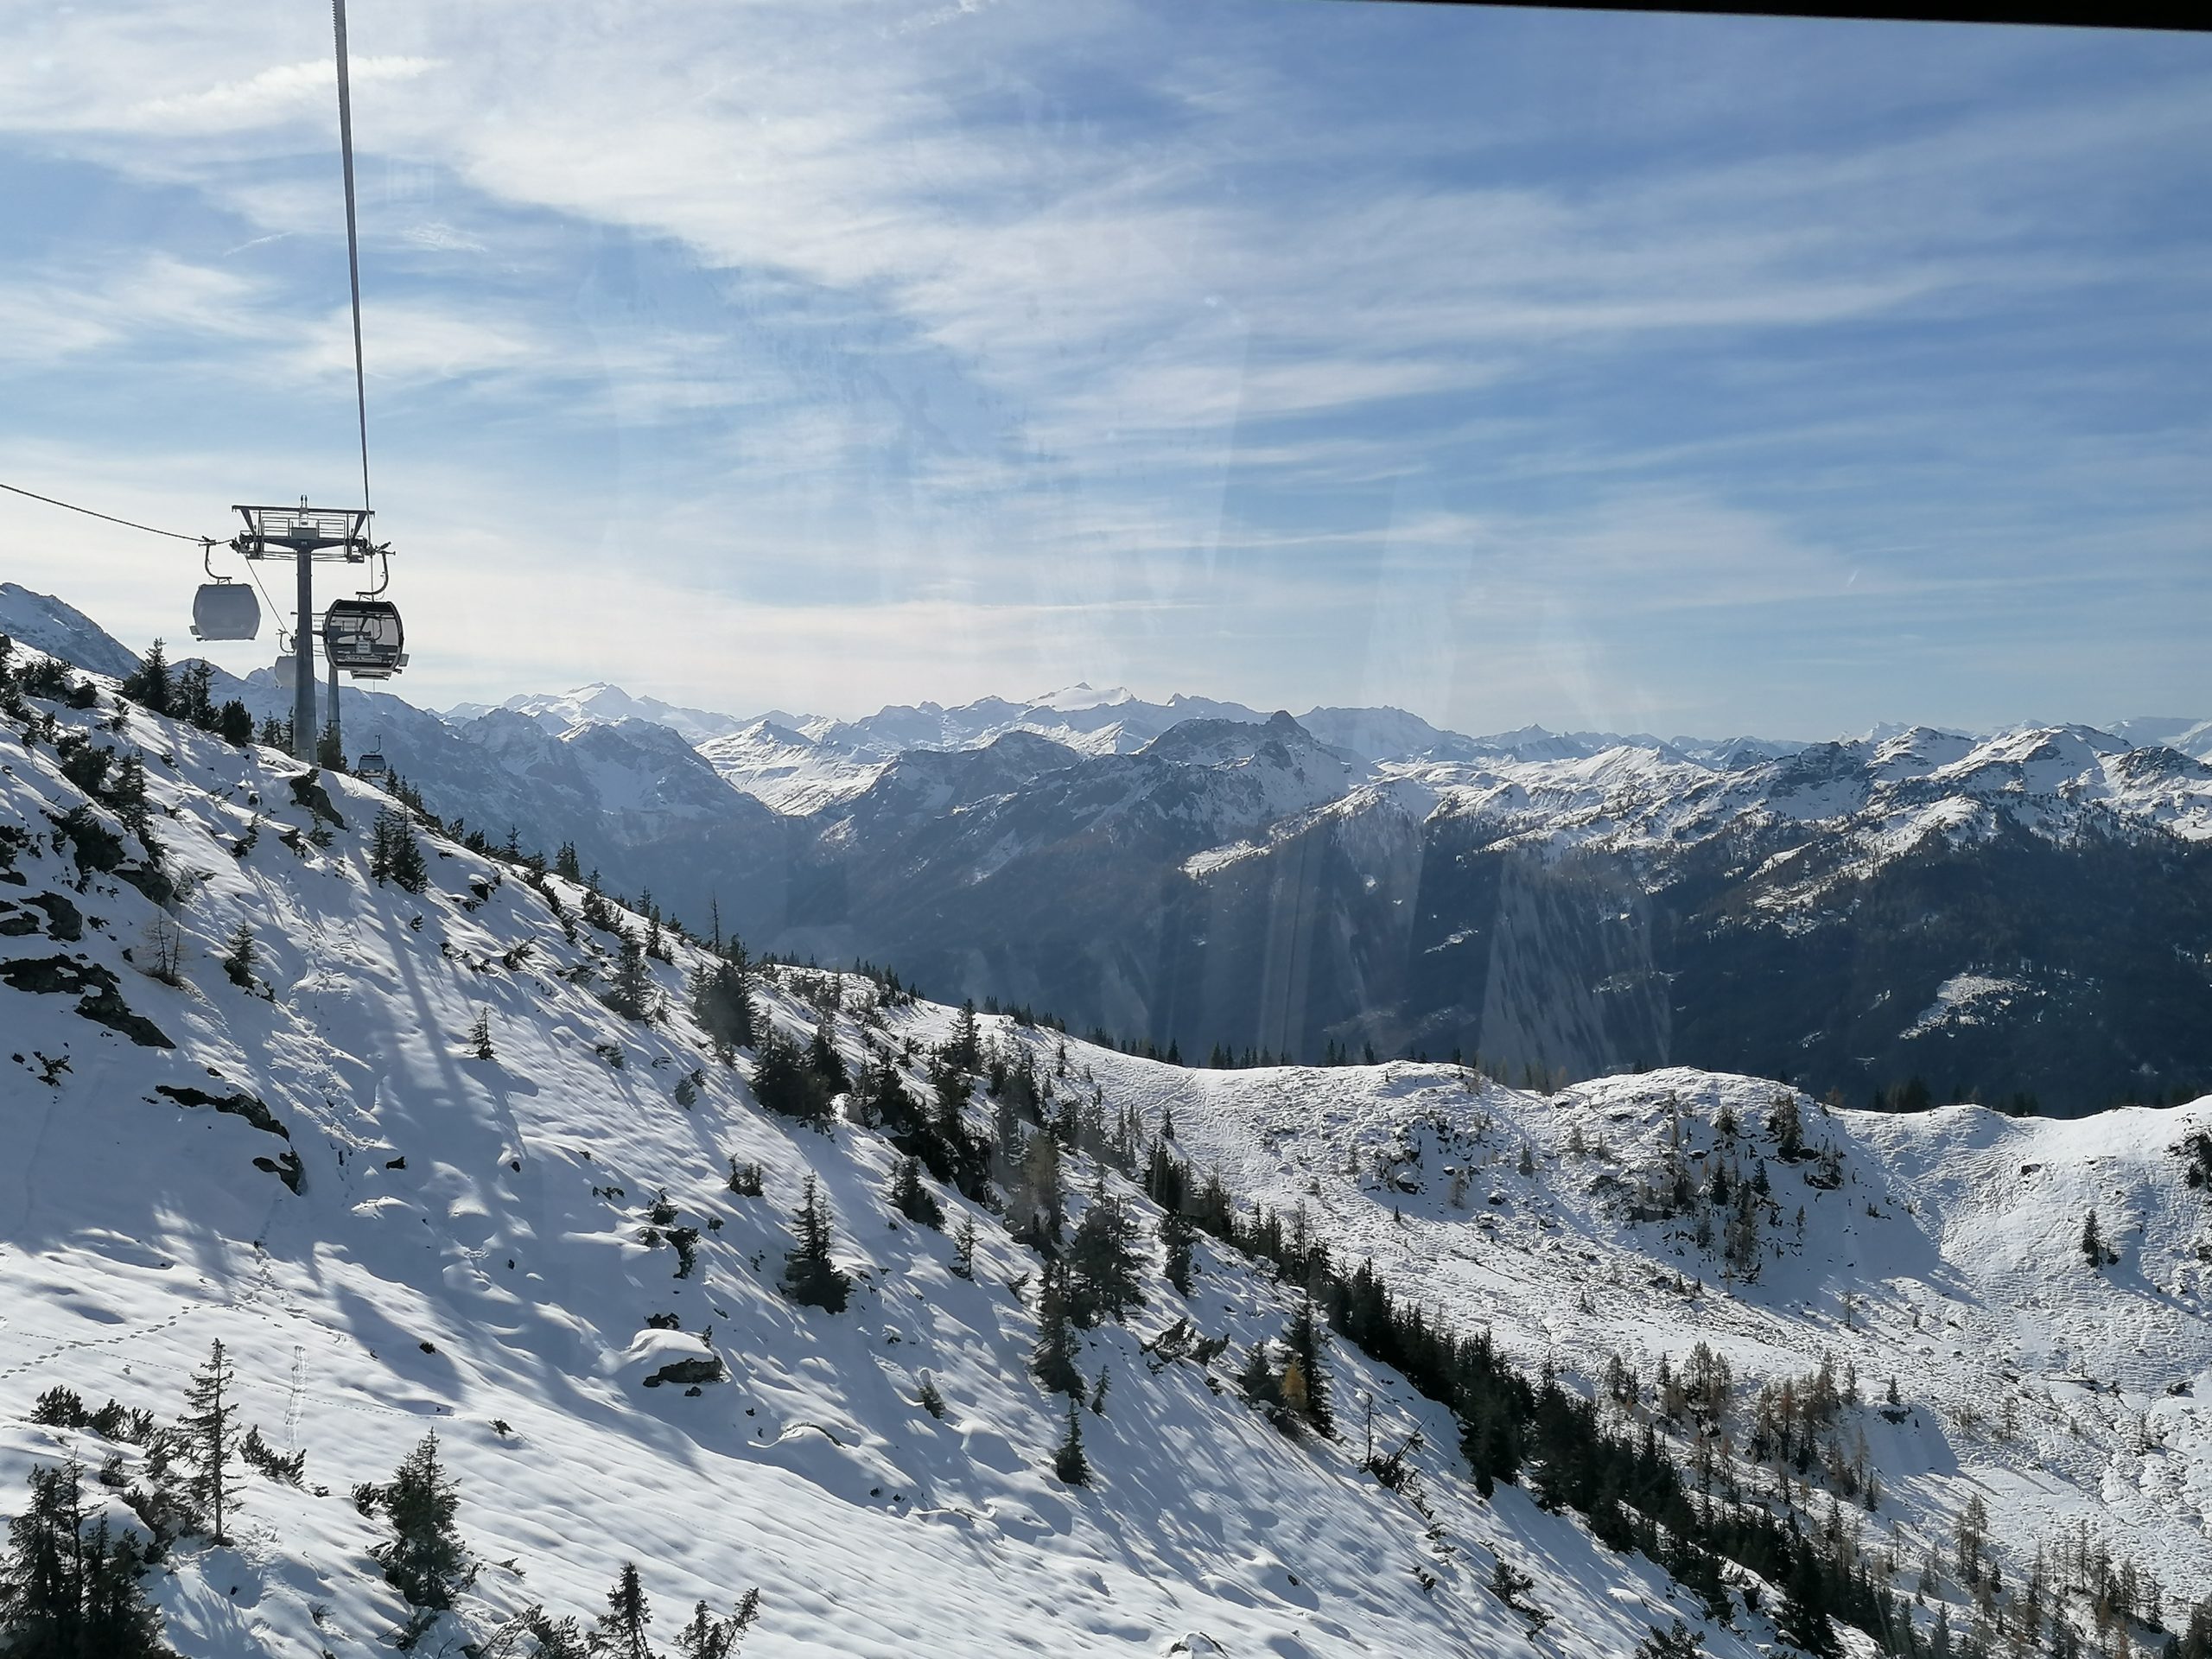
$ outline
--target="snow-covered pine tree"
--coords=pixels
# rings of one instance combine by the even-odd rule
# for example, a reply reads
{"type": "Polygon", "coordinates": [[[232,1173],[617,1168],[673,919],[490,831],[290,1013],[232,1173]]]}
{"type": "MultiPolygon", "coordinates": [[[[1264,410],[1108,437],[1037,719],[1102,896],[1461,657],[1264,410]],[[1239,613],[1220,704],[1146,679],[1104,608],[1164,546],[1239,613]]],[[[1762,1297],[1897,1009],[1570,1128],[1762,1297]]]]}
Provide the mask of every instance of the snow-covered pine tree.
{"type": "Polygon", "coordinates": [[[831,1224],[826,1205],[821,1199],[814,1175],[809,1173],[804,1181],[802,1203],[795,1218],[795,1245],[786,1255],[782,1281],[784,1294],[795,1303],[820,1307],[833,1313],[843,1311],[849,1294],[851,1279],[836,1266],[830,1253],[831,1224]]]}
{"type": "Polygon", "coordinates": [[[220,1339],[212,1343],[209,1361],[190,1379],[186,1390],[187,1412],[179,1419],[181,1455],[193,1471],[186,1488],[195,1518],[219,1546],[229,1543],[224,1525],[229,1501],[225,1473],[238,1439],[232,1392],[236,1376],[220,1339]]]}
{"type": "Polygon", "coordinates": [[[439,1612],[452,1608],[454,1598],[474,1580],[474,1568],[455,1529],[459,1491],[439,1461],[436,1435],[429,1433],[400,1464],[391,1483],[381,1491],[381,1506],[393,1536],[371,1551],[390,1583],[416,1611],[397,1643],[403,1649],[411,1648],[439,1612]]]}
{"type": "Polygon", "coordinates": [[[719,1052],[727,1058],[737,1049],[754,1046],[754,1017],[744,969],[735,963],[722,959],[709,965],[702,962],[694,971],[690,986],[692,1014],[719,1052]]]}

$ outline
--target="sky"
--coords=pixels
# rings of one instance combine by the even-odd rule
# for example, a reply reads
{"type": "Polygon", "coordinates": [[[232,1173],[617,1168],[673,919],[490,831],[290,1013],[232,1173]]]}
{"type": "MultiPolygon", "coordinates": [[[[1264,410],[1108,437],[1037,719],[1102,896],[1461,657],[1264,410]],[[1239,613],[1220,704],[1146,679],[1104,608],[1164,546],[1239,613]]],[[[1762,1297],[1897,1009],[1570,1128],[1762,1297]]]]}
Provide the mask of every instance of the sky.
{"type": "MultiPolygon", "coordinates": [[[[428,707],[605,680],[690,706],[858,715],[885,703],[1035,695],[1078,680],[1285,708],[1388,702],[1470,733],[1522,726],[1815,738],[1904,720],[1970,728],[2212,709],[2212,36],[1249,0],[354,1],[350,10],[372,489],[413,662],[394,690],[428,707]]],[[[359,500],[329,14],[312,0],[130,0],[72,8],[0,0],[0,480],[189,534],[231,534],[232,503],[359,500]]],[[[131,644],[186,649],[196,550],[0,494],[0,575],[70,599],[131,644]]],[[[241,671],[275,654],[263,638],[208,652],[241,671]]]]}

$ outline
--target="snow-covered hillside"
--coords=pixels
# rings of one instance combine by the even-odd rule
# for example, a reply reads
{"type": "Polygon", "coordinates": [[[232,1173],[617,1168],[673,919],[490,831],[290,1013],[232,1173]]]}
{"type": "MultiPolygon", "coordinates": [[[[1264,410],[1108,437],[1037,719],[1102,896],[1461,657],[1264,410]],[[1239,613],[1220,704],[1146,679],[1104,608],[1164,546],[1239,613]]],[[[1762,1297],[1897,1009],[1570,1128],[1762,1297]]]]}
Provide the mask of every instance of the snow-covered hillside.
{"type": "MultiPolygon", "coordinates": [[[[373,880],[392,804],[358,782],[115,706],[111,684],[88,706],[33,697],[3,738],[0,1018],[15,1058],[0,1076],[0,1491],[14,1497],[29,1465],[73,1455],[125,1484],[151,1480],[143,1448],[99,1431],[30,1421],[50,1388],[167,1415],[217,1339],[236,1363],[244,1414],[279,1451],[306,1452],[304,1484],[238,1471],[230,1547],[183,1539],[149,1583],[172,1642],[188,1656],[372,1652],[406,1613],[366,1556],[382,1528],[348,1498],[434,1431],[461,1492],[461,1529],[483,1567],[460,1617],[480,1637],[528,1604],[589,1618],[621,1561],[636,1560],[671,1631],[684,1609],[760,1586],[765,1609],[747,1654],[1532,1652],[1529,1619],[1482,1586],[1502,1550],[1552,1620],[1542,1652],[1620,1654],[1658,1619],[1699,1612],[1649,1561],[1613,1554],[1509,1488],[1484,1503],[1455,1476],[1446,1416],[1341,1345],[1329,1361],[1338,1397],[1378,1396],[1377,1434],[1428,1433],[1427,1511],[1360,1469],[1361,1440],[1284,1435],[1237,1397],[1228,1362],[1144,1351],[1181,1320],[1236,1355],[1283,1328],[1294,1298],[1241,1257],[1201,1243],[1192,1302],[1144,1268],[1141,1309],[1081,1340],[1083,1374],[1108,1376],[1103,1413],[1080,1412],[1093,1482],[1071,1487],[1049,1468],[1065,1406],[1027,1376],[1038,1262],[983,1209],[943,1188],[946,1231],[905,1222],[882,1199],[896,1157],[882,1135],[845,1122],[818,1130],[766,1115],[687,1013],[684,976],[702,953],[671,938],[656,1021],[624,1018],[594,993],[615,939],[586,920],[585,892],[423,837],[423,887],[373,880]],[[842,1313],[797,1307],[776,1289],[803,1178],[818,1181],[854,1295],[842,1313]],[[976,1224],[972,1280],[953,1274],[961,1220],[976,1224]],[[732,1167],[758,1165],[762,1195],[734,1192],[732,1167]],[[142,754],[144,808],[116,769],[142,754]],[[941,1418],[915,1403],[926,1379],[944,1402],[941,1418]]],[[[886,1005],[866,982],[794,976],[759,990],[762,1018],[804,1035],[834,995],[850,1064],[950,1034],[947,1009],[886,1005]]],[[[1146,1201],[1078,1159],[1072,1205],[1099,1179],[1141,1214],[1146,1201]]],[[[1720,1631],[1713,1652],[1748,1653],[1744,1636],[1720,1631]]]]}
{"type": "MultiPolygon", "coordinates": [[[[945,1230],[906,1221],[885,1203],[898,1154],[849,1096],[823,1129],[762,1111],[753,1054],[718,1059],[688,993],[708,954],[667,935],[665,963],[620,948],[649,929],[566,883],[406,830],[427,865],[420,892],[392,878],[393,804],[365,785],[148,715],[52,672],[0,730],[0,1491],[11,1503],[30,1465],[73,1454],[127,1484],[151,1478],[142,1446],[30,1418],[52,1387],[167,1415],[216,1338],[237,1363],[245,1414],[279,1451],[307,1453],[303,1484],[243,1472],[231,1547],[181,1540],[149,1586],[186,1655],[367,1652],[406,1612],[365,1554],[383,1527],[348,1498],[435,1430],[482,1572],[457,1621],[481,1637],[529,1604],[589,1618],[621,1561],[636,1560],[670,1634],[692,1604],[763,1592],[747,1654],[1201,1653],[1620,1655],[1678,1616],[1718,1655],[1770,1643],[1777,1586],[1727,1596],[1724,1627],[1651,1561],[1531,1501],[1545,1479],[1476,1494],[1449,1412],[1340,1338],[1326,1352],[1338,1436],[1281,1433],[1241,1396],[1239,1362],[1291,1320],[1296,1290],[1240,1251],[1202,1235],[1187,1300],[1164,1277],[1156,1206],[1098,1156],[1068,1158],[1071,1221],[1107,1195],[1139,1222],[1141,1306],[1081,1337],[1077,1364],[1107,1392],[1077,1414],[1094,1480],[1070,1486],[1049,1467],[1066,1406],[1032,1380],[1040,1261],[988,1204],[931,1182],[945,1230]],[[777,1288],[802,1183],[825,1197],[853,1299],[842,1313],[794,1306],[777,1288]],[[652,1020],[608,1005],[626,972],[652,975],[652,1020]],[[1389,1484],[1361,1465],[1378,1454],[1423,1436],[1389,1484]],[[976,1227],[973,1278],[956,1274],[962,1223],[976,1227]],[[733,1169],[758,1165],[761,1194],[734,1192],[733,1169]]],[[[2196,1405],[2212,1378],[2197,1274],[2207,1202],[2182,1156],[2212,1104],[2051,1126],[1961,1108],[1908,1120],[1833,1114],[1759,1081],[1679,1071],[1591,1083],[1548,1100],[1427,1066],[1186,1071],[985,1017],[984,1070],[1039,1078],[1040,1113],[1123,1125],[1251,1200],[1297,1212],[1344,1268],[1367,1256],[1397,1294],[1603,1403],[1605,1421],[1719,1460],[1723,1484],[1819,1527],[1845,1474],[1878,1473],[1843,1509],[1870,1573],[1896,1549],[1902,1599],[1931,1544],[1945,1555],[1915,1624],[1973,1622],[1951,1542],[1969,1495],[1986,1494],[2012,1607],[2035,1544],[2083,1520],[2164,1618],[2212,1587],[2203,1519],[2212,1472],[2196,1405]],[[1855,1370],[1863,1402],[1840,1405],[1790,1498],[1751,1445],[1762,1384],[1804,1376],[1827,1354],[1855,1370]],[[1679,1373],[1700,1340],[1731,1361],[1733,1382],[1704,1419],[1653,1385],[1661,1356],[1679,1373]],[[1745,1243],[1714,1171],[1770,1183],[1745,1243]],[[2077,1241],[2094,1204],[2116,1259],[2092,1269],[2077,1241]],[[1783,1156],[1777,1094],[1801,1116],[1803,1157],[1783,1156]]],[[[888,1062],[926,1099],[925,1058],[956,1039],[956,1014],[859,980],[782,969],[755,982],[761,1020],[804,1040],[830,1012],[846,1066],[888,1062]]],[[[1020,1092],[967,1107],[978,1137],[1020,1092]]]]}
{"type": "Polygon", "coordinates": [[[1902,1116],[1831,1109],[1768,1081],[1677,1070],[1591,1081],[1545,1097],[1430,1065],[1186,1072],[1109,1058],[1101,1073],[1174,1122],[1185,1151],[1271,1205],[1305,1207],[1313,1226],[1356,1255],[1369,1255],[1449,1317],[1489,1323],[1507,1350],[1599,1379],[1616,1354],[1650,1388],[1662,1356],[1676,1369],[1700,1340],[1730,1362],[1739,1395],[1761,1382],[1815,1375],[1825,1360],[1854,1375],[1865,1403],[1847,1409],[1828,1444],[1878,1473],[1884,1497],[1869,1536],[1945,1535],[1971,1494],[1982,1494],[2016,1572],[2082,1525],[2192,1600],[2212,1588],[2212,1195],[2187,1143],[2212,1128],[2212,1097],[2175,1109],[2121,1109],[2076,1122],[2012,1119],[1968,1105],[1902,1116]],[[1757,1179],[1758,1221],[1738,1243],[1728,1225],[1757,1179]],[[1787,1100],[1804,1151],[1785,1159],[1774,1113],[1787,1100]],[[2081,1243],[2093,1210],[2111,1260],[2092,1268],[2081,1243]]]}

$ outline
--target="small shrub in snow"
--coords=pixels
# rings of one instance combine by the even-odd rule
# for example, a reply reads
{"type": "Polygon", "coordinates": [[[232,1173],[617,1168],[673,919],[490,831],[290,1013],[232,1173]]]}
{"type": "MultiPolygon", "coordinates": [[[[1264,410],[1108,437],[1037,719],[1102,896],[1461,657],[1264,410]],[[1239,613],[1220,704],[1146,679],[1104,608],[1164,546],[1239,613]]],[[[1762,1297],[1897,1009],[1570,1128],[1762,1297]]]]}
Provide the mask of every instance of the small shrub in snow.
{"type": "Polygon", "coordinates": [[[728,1183],[728,1190],[734,1195],[753,1197],[761,1196],[763,1190],[761,1166],[756,1162],[740,1163],[733,1157],[730,1160],[730,1171],[728,1183]]]}
{"type": "Polygon", "coordinates": [[[678,1266],[675,1276],[679,1279],[690,1278],[696,1263],[696,1247],[700,1236],[698,1230],[687,1226],[678,1226],[669,1229],[666,1236],[678,1256],[678,1266]]]}
{"type": "Polygon", "coordinates": [[[1701,1659],[1704,1650],[1697,1637],[1682,1620],[1675,1618],[1666,1630],[1653,1625],[1635,1649],[1635,1659],[1701,1659]]]}
{"type": "Polygon", "coordinates": [[[239,1453],[245,1462],[272,1479],[296,1486],[300,1484],[304,1468],[305,1451],[301,1450],[287,1454],[278,1452],[264,1440],[257,1427],[251,1427],[239,1445],[239,1453]]]}
{"type": "Polygon", "coordinates": [[[35,1403],[30,1416],[32,1423],[46,1426],[75,1428],[86,1427],[89,1415],[80,1396],[72,1389],[58,1385],[42,1393],[35,1403]]]}

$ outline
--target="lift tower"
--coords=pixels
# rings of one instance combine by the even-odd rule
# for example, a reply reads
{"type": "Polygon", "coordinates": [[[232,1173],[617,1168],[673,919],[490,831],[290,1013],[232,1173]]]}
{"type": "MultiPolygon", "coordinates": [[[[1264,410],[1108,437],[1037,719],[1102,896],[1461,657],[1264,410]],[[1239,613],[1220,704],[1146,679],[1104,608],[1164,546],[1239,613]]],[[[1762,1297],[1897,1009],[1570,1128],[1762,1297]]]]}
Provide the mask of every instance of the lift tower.
{"type": "MultiPolygon", "coordinates": [[[[247,528],[230,543],[232,549],[249,560],[291,558],[296,563],[297,600],[295,630],[293,753],[299,759],[313,760],[318,734],[314,646],[316,631],[314,617],[312,569],[315,562],[360,564],[383,550],[371,544],[368,533],[372,515],[367,509],[310,507],[303,497],[297,506],[234,505],[247,528]]],[[[336,717],[334,670],[332,716],[336,717]]]]}

